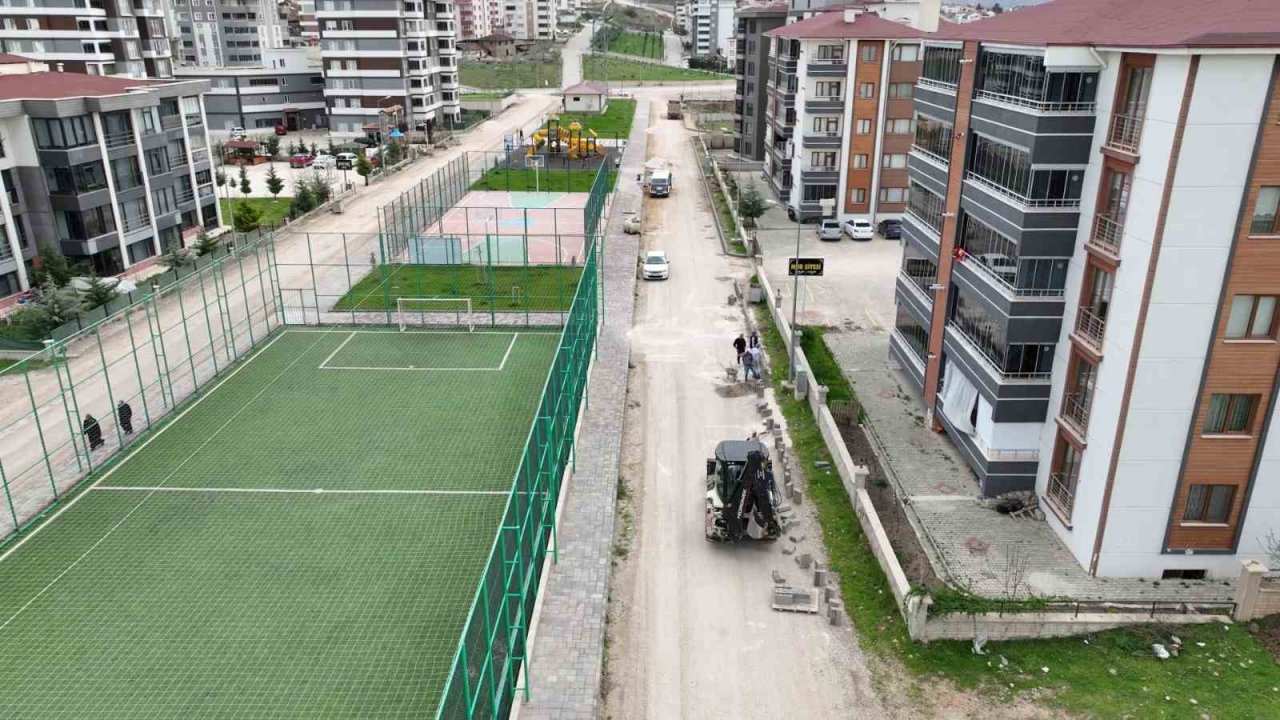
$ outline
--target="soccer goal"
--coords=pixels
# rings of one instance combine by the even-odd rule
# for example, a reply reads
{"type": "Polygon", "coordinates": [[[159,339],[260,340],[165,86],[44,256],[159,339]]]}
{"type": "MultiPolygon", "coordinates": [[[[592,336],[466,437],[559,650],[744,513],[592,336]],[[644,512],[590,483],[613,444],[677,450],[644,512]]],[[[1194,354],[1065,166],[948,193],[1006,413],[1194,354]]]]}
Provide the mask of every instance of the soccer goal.
{"type": "Polygon", "coordinates": [[[438,297],[412,298],[398,297],[397,302],[396,315],[400,332],[413,327],[429,327],[452,326],[459,328],[465,327],[468,332],[475,331],[472,301],[470,298],[452,298],[438,297]]]}

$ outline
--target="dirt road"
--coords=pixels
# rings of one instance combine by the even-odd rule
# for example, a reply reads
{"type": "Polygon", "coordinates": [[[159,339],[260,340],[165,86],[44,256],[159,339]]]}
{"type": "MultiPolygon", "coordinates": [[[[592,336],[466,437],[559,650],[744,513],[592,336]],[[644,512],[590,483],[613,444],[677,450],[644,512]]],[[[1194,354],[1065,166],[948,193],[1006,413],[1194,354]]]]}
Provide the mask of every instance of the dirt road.
{"type": "MultiPolygon", "coordinates": [[[[751,272],[748,262],[722,256],[684,128],[656,114],[651,118],[650,154],[675,162],[671,198],[646,201],[644,248],[666,250],[671,258],[671,280],[641,285],[632,335],[634,368],[626,418],[627,434],[623,474],[635,519],[634,536],[616,573],[611,599],[607,716],[613,718],[870,718],[883,716],[871,690],[865,660],[849,627],[830,628],[819,616],[781,613],[769,609],[775,569],[796,585],[810,579],[783,550],[792,543],[727,545],[708,543],[703,536],[704,462],[719,439],[741,439],[763,427],[753,396],[741,385],[725,383],[723,367],[734,362],[731,341],[745,326],[739,310],[727,303],[733,277],[745,279],[751,272]]],[[[821,555],[818,529],[804,507],[789,534],[802,538],[799,551],[821,555]]]]}

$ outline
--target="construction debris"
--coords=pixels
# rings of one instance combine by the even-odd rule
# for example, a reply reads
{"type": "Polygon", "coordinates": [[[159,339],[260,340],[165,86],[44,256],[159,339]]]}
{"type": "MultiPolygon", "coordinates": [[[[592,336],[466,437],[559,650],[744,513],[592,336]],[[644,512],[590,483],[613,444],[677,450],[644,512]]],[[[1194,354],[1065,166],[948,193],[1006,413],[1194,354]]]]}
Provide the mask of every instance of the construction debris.
{"type": "Polygon", "coordinates": [[[808,569],[812,563],[812,556],[808,553],[802,553],[796,557],[796,561],[800,568],[804,569],[808,569]]]}
{"type": "Polygon", "coordinates": [[[773,593],[772,608],[779,611],[798,612],[816,614],[819,610],[819,600],[816,594],[806,590],[784,586],[774,587],[773,593]]]}
{"type": "Polygon", "coordinates": [[[786,585],[786,579],[779,571],[775,570],[772,573],[772,578],[775,585],[786,585]]]}
{"type": "Polygon", "coordinates": [[[827,583],[828,575],[828,571],[820,564],[815,564],[814,569],[814,587],[822,587],[827,583]]]}

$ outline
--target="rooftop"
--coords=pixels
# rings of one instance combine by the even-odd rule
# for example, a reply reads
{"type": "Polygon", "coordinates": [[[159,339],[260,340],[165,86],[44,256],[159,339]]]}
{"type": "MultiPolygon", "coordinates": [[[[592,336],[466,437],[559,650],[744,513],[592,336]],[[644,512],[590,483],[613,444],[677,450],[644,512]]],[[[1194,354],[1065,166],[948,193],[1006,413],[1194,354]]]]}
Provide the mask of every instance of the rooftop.
{"type": "Polygon", "coordinates": [[[1054,0],[1046,4],[1027,7],[970,23],[945,26],[936,36],[941,39],[974,40],[1032,45],[1081,45],[1160,48],[1255,47],[1280,47],[1280,3],[1275,0],[1116,0],[1054,0]]]}
{"type": "Polygon", "coordinates": [[[120,95],[127,93],[130,89],[162,84],[152,80],[110,77],[66,72],[39,72],[19,75],[0,75],[0,100],[43,99],[47,100],[80,97],[120,95]]]}
{"type": "Polygon", "coordinates": [[[564,88],[561,93],[562,95],[571,94],[593,94],[608,95],[608,88],[589,82],[583,82],[564,88]]]}
{"type": "Polygon", "coordinates": [[[40,62],[22,56],[9,53],[0,53],[0,64],[15,64],[33,62],[40,62]]]}
{"type": "Polygon", "coordinates": [[[898,39],[927,37],[928,34],[901,23],[884,19],[870,12],[857,12],[852,22],[846,21],[844,10],[836,10],[819,14],[815,16],[768,32],[766,36],[796,39],[898,39]]]}

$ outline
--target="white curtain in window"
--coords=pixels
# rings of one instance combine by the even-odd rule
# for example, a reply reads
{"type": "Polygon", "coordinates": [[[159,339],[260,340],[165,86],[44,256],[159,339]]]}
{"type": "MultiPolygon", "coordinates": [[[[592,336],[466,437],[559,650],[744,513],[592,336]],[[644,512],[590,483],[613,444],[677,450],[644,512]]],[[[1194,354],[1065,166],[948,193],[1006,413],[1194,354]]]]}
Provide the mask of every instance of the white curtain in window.
{"type": "Polygon", "coordinates": [[[946,417],[956,429],[971,435],[976,431],[971,419],[978,397],[978,392],[976,388],[955,366],[949,364],[944,376],[943,395],[943,411],[946,417]]]}

